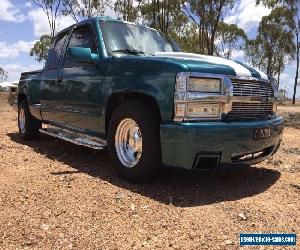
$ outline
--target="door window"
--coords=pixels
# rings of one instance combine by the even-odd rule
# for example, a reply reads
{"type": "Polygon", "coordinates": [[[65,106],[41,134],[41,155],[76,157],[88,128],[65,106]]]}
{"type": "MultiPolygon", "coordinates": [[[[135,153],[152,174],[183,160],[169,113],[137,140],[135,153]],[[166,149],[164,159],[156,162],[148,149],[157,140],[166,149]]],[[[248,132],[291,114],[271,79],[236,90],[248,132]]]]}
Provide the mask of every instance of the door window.
{"type": "MultiPolygon", "coordinates": [[[[85,25],[74,29],[74,30],[70,38],[68,48],[77,47],[90,48],[92,53],[97,53],[97,49],[92,29],[91,29],[90,25],[85,25]]],[[[79,66],[83,64],[88,64],[86,63],[79,62],[73,60],[67,56],[65,60],[64,67],[72,67],[79,66]]]]}
{"type": "Polygon", "coordinates": [[[58,69],[62,51],[64,44],[68,35],[68,32],[64,32],[64,33],[58,35],[52,47],[49,52],[45,67],[47,69],[58,69]]]}

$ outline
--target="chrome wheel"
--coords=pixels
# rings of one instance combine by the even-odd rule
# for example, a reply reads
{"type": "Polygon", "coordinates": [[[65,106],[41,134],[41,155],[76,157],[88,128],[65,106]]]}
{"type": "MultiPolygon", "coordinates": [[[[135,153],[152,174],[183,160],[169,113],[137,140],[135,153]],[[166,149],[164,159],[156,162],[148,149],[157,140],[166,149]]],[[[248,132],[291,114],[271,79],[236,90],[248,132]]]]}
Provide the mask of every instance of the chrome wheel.
{"type": "Polygon", "coordinates": [[[21,133],[24,134],[25,132],[25,118],[26,120],[25,116],[25,112],[23,108],[21,108],[19,112],[19,125],[21,133]]]}
{"type": "Polygon", "coordinates": [[[121,121],[118,126],[116,131],[115,138],[115,148],[119,159],[124,166],[130,168],[134,167],[139,161],[141,157],[142,153],[142,135],[140,129],[134,120],[129,118],[126,118],[121,121]]]}

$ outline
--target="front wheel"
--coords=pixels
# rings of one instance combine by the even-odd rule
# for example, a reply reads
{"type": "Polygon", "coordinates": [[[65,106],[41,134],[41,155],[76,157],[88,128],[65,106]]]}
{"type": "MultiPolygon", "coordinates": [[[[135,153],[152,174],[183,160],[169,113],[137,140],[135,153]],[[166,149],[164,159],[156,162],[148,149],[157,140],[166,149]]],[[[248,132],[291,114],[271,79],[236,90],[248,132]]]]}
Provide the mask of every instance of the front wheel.
{"type": "Polygon", "coordinates": [[[159,171],[161,164],[161,156],[159,130],[159,123],[147,108],[139,103],[132,101],[130,101],[118,107],[113,114],[109,125],[108,142],[108,146],[110,157],[117,174],[126,179],[137,182],[142,182],[153,178],[159,171]]]}

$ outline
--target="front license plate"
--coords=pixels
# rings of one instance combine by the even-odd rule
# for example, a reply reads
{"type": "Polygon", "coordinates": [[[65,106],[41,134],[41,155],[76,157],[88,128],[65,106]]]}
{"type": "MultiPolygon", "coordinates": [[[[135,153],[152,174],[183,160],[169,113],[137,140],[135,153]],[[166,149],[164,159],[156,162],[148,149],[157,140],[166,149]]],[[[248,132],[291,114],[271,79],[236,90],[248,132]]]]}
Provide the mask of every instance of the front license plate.
{"type": "Polygon", "coordinates": [[[271,136],[271,129],[269,128],[260,128],[258,129],[254,129],[253,133],[253,137],[255,140],[260,139],[262,139],[267,138],[271,136]]]}

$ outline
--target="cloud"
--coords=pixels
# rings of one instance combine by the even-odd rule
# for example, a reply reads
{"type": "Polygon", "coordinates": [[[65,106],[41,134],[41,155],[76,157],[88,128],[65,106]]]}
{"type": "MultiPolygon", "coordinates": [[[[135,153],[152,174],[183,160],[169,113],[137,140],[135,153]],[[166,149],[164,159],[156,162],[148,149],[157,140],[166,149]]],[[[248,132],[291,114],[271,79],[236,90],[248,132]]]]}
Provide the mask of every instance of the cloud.
{"type": "MultiPolygon", "coordinates": [[[[37,8],[33,9],[28,12],[28,18],[31,22],[32,21],[34,33],[34,36],[39,37],[46,34],[50,34],[50,29],[47,17],[44,12],[41,9],[37,8]]],[[[58,25],[57,32],[67,27],[71,26],[74,22],[73,18],[69,16],[60,16],[57,21],[58,25]]]]}
{"type": "Polygon", "coordinates": [[[236,2],[233,9],[232,10],[225,19],[224,22],[228,23],[232,23],[236,24],[247,32],[248,32],[254,28],[257,29],[258,25],[261,20],[263,16],[269,15],[271,11],[272,10],[261,5],[256,6],[256,1],[254,0],[241,0],[236,2]]]}
{"type": "Polygon", "coordinates": [[[20,53],[25,52],[29,54],[30,49],[31,49],[36,41],[28,41],[30,42],[23,41],[19,41],[15,43],[8,43],[4,41],[0,41],[0,58],[8,58],[6,57],[13,58],[19,56],[20,53]]]}
{"type": "Polygon", "coordinates": [[[232,59],[235,60],[243,61],[245,56],[245,54],[244,50],[233,50],[232,53],[232,59]]]}
{"type": "Polygon", "coordinates": [[[0,20],[3,21],[19,22],[23,22],[26,18],[26,16],[21,12],[19,8],[10,2],[10,0],[1,0],[1,9],[0,20]]]}
{"type": "Polygon", "coordinates": [[[17,63],[16,64],[12,64],[2,65],[2,66],[8,73],[8,77],[7,81],[18,81],[20,78],[20,74],[23,72],[37,70],[42,68],[44,66],[41,64],[36,64],[24,65],[17,63]]]}
{"type": "Polygon", "coordinates": [[[32,3],[30,2],[26,2],[24,5],[24,7],[31,8],[32,7],[32,3]]]}

